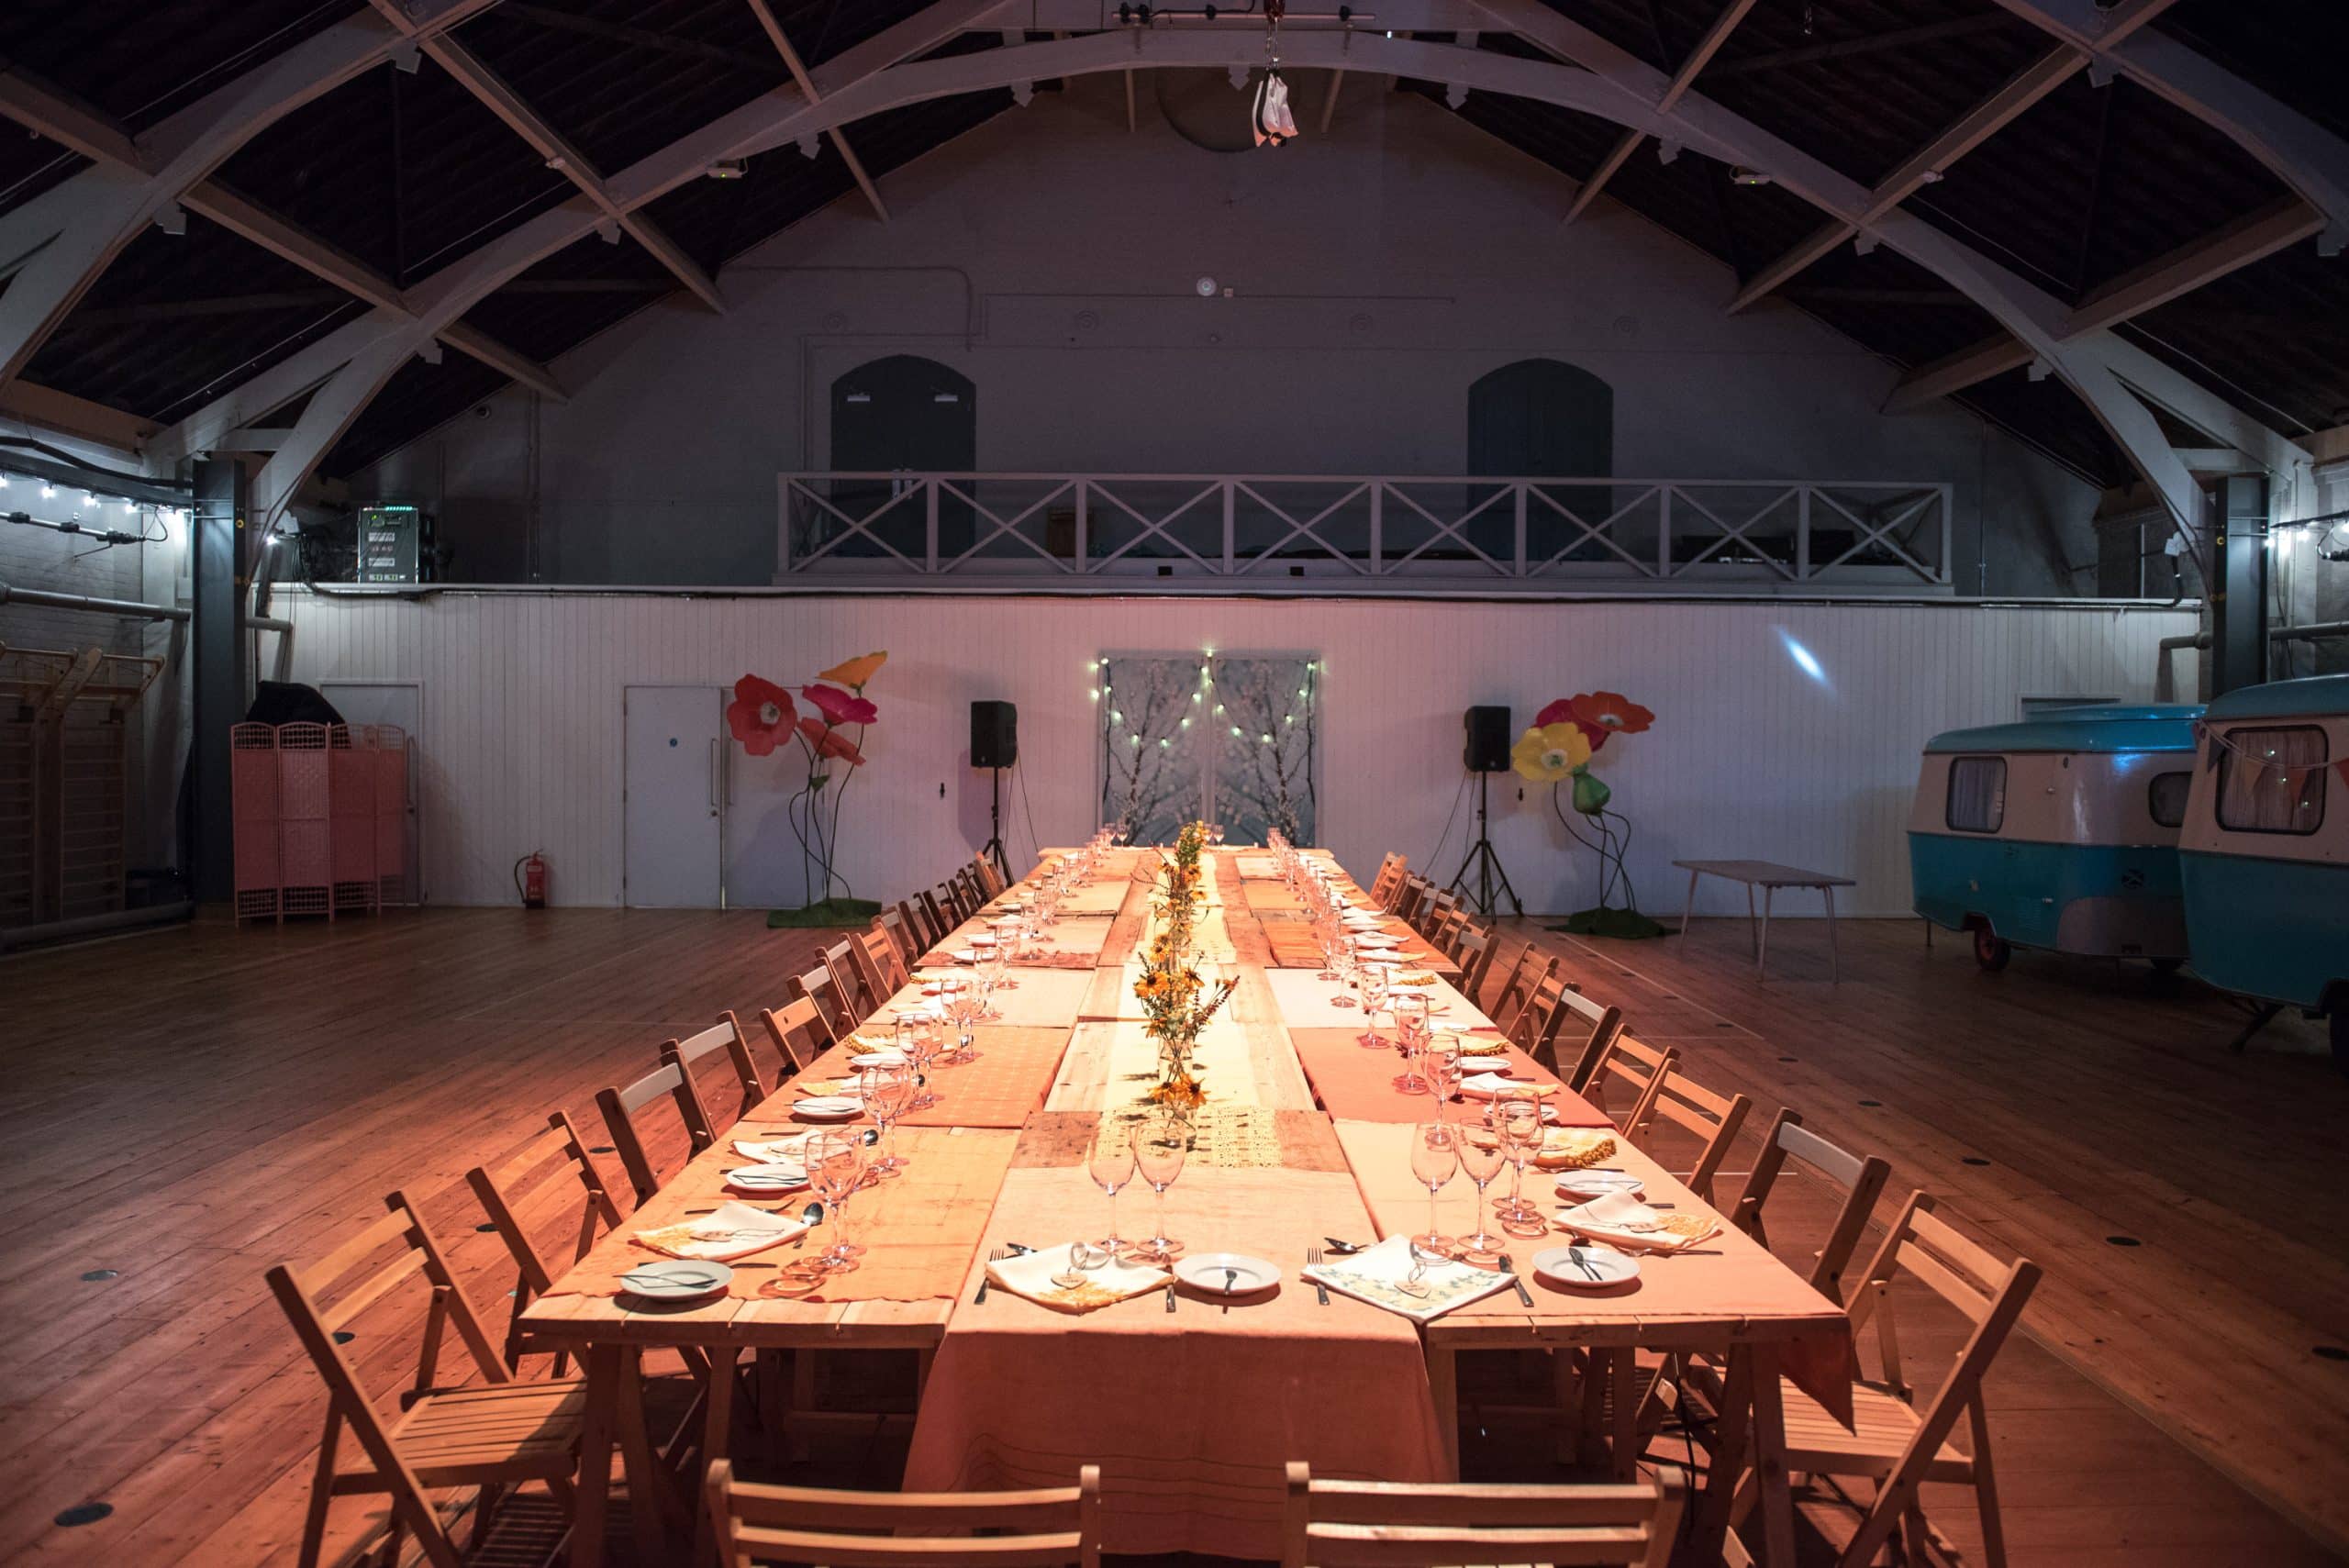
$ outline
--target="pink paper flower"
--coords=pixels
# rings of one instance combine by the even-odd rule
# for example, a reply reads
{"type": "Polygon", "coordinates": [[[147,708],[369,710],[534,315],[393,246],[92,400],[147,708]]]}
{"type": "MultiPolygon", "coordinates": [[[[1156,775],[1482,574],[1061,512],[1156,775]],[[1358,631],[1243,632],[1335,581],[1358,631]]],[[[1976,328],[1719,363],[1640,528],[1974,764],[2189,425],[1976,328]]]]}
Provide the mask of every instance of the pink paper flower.
{"type": "Polygon", "coordinates": [[[785,688],[748,673],[735,684],[733,699],[725,712],[729,731],[750,756],[770,755],[793,731],[797,716],[792,697],[785,688]]]}
{"type": "Polygon", "coordinates": [[[877,707],[871,700],[823,684],[811,684],[801,689],[801,694],[832,725],[868,725],[877,721],[877,707]]]}

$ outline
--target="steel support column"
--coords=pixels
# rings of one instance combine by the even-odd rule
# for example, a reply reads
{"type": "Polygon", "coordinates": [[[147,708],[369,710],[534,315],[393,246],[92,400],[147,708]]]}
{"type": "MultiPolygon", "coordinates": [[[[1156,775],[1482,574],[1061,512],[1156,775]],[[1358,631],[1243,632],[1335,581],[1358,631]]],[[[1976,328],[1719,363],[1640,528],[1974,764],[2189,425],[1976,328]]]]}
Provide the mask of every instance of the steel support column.
{"type": "Polygon", "coordinates": [[[198,902],[230,898],[234,889],[229,731],[248,706],[244,635],[237,625],[246,591],[244,556],[248,501],[244,471],[236,460],[205,459],[195,463],[195,495],[190,524],[193,605],[191,635],[193,719],[188,764],[193,787],[183,792],[182,840],[192,892],[198,902]]]}
{"type": "Polygon", "coordinates": [[[2214,543],[2215,571],[2209,595],[2211,621],[2210,697],[2266,681],[2266,675],[2267,558],[2269,485],[2263,475],[2234,475],[2221,482],[2218,493],[2220,503],[2214,543]]]}

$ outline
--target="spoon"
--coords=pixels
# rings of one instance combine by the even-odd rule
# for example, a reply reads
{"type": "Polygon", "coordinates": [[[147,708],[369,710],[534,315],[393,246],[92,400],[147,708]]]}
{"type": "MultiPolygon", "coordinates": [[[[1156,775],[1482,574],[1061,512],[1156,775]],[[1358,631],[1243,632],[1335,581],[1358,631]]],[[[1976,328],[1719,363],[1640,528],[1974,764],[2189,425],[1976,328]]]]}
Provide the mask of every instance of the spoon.
{"type": "Polygon", "coordinates": [[[1352,1255],[1366,1250],[1363,1245],[1342,1240],[1335,1238],[1324,1237],[1331,1252],[1341,1255],[1352,1255]]]}

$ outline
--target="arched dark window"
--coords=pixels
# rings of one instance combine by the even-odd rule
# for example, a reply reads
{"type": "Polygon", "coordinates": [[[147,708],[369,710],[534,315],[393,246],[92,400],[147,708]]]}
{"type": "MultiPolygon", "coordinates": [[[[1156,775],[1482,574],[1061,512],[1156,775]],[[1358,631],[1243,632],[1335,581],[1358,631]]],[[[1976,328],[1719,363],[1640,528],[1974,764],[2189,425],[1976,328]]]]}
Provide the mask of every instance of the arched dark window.
{"type": "MultiPolygon", "coordinates": [[[[1526,359],[1499,367],[1477,380],[1468,391],[1468,473],[1509,477],[1605,477],[1612,474],[1612,391],[1608,383],[1586,370],[1553,359],[1526,359]]],[[[1528,509],[1526,547],[1530,560],[1547,559],[1581,533],[1541,506],[1528,509]]],[[[1611,491],[1592,488],[1559,491],[1559,498],[1593,524],[1614,509],[1611,491]]]]}
{"type": "MultiPolygon", "coordinates": [[[[829,467],[838,473],[968,473],[975,470],[975,389],[970,379],[947,366],[919,356],[892,355],[863,363],[838,376],[831,388],[829,467]]],[[[910,501],[884,512],[873,529],[903,552],[918,559],[925,545],[926,508],[910,501]]],[[[896,486],[885,481],[835,483],[832,502],[852,517],[882,510],[896,486]]],[[[969,506],[948,497],[940,505],[941,557],[950,557],[968,549],[974,535],[969,506]]],[[[880,548],[852,539],[840,554],[878,554],[880,548]]]]}

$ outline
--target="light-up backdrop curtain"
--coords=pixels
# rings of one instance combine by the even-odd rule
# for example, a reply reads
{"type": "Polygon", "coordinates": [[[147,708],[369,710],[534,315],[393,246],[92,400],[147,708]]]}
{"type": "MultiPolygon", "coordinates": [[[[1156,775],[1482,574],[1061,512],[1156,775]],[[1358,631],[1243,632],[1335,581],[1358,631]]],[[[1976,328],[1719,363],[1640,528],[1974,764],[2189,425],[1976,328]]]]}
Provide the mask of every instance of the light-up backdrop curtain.
{"type": "Polygon", "coordinates": [[[1262,842],[1273,828],[1301,846],[1315,843],[1319,661],[1303,654],[1131,654],[1108,656],[1102,662],[1102,821],[1127,825],[1133,842],[1165,843],[1194,816],[1219,822],[1232,842],[1262,842]]]}

